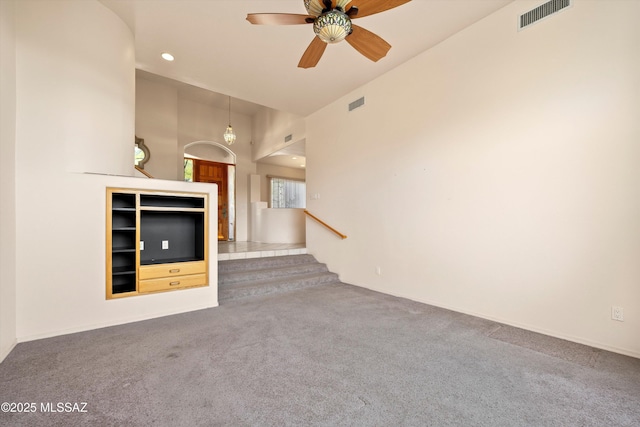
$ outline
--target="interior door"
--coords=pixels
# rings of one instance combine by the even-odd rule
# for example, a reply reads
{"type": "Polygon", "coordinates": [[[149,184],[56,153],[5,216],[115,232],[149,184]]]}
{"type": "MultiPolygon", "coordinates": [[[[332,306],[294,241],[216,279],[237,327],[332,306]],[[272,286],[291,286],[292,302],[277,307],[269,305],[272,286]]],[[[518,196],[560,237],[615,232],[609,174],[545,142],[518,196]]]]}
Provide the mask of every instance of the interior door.
{"type": "Polygon", "coordinates": [[[224,241],[228,240],[229,231],[228,208],[228,165],[227,164],[194,159],[193,168],[194,174],[193,178],[195,182],[199,182],[214,183],[218,185],[218,240],[224,241]]]}

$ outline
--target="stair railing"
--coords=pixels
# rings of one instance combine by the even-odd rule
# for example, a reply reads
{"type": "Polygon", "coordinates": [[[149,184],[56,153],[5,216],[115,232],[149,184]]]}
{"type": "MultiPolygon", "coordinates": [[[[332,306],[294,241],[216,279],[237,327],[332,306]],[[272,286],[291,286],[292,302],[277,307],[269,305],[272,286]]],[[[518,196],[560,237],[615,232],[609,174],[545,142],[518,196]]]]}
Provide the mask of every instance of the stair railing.
{"type": "Polygon", "coordinates": [[[136,165],[135,164],[135,169],[146,176],[146,177],[150,178],[154,178],[154,177],[143,169],[136,165]]]}
{"type": "Polygon", "coordinates": [[[337,235],[342,239],[346,239],[348,237],[347,236],[341,233],[329,225],[312,214],[307,210],[305,208],[304,213],[337,235]]]}

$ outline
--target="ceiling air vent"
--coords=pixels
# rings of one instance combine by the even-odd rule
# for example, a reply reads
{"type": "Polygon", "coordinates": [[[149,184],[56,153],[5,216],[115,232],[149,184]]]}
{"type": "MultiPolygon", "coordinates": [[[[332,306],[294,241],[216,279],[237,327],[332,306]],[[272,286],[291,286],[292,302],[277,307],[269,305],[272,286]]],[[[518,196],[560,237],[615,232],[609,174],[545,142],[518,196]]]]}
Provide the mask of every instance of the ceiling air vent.
{"type": "Polygon", "coordinates": [[[354,101],[349,104],[349,111],[353,111],[355,109],[364,105],[364,97],[362,97],[354,101]]]}
{"type": "Polygon", "coordinates": [[[568,7],[571,6],[571,0],[551,0],[524,14],[519,17],[519,30],[523,29],[528,26],[547,17],[568,7]]]}
{"type": "Polygon", "coordinates": [[[288,142],[292,140],[292,134],[290,134],[286,136],[285,135],[284,142],[288,142]]]}

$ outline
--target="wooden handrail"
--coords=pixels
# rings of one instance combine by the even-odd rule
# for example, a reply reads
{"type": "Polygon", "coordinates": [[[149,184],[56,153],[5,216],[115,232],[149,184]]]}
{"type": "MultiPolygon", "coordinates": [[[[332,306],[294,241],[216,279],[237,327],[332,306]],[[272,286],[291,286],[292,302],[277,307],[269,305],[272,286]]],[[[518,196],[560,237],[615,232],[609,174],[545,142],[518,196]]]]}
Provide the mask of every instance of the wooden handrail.
{"type": "Polygon", "coordinates": [[[154,178],[154,177],[143,169],[136,165],[135,164],[135,169],[146,176],[146,177],[150,178],[154,178]]]}
{"type": "Polygon", "coordinates": [[[305,209],[304,213],[318,222],[343,239],[347,239],[347,236],[341,233],[318,218],[305,209]]]}

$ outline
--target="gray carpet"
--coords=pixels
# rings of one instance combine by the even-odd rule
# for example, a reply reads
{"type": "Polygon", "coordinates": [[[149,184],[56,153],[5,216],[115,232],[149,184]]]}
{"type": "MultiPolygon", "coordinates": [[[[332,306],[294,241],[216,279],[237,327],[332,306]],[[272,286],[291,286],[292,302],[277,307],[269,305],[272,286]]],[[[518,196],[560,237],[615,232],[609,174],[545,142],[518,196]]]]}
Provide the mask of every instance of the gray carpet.
{"type": "Polygon", "coordinates": [[[84,425],[107,426],[308,426],[640,426],[640,360],[553,339],[468,316],[342,284],[331,284],[274,295],[259,296],[228,302],[221,307],[93,331],[19,344],[0,366],[0,402],[36,402],[37,413],[0,413],[0,424],[15,426],[65,426],[84,425]],[[86,413],[42,413],[41,403],[87,402],[86,413]]]}

